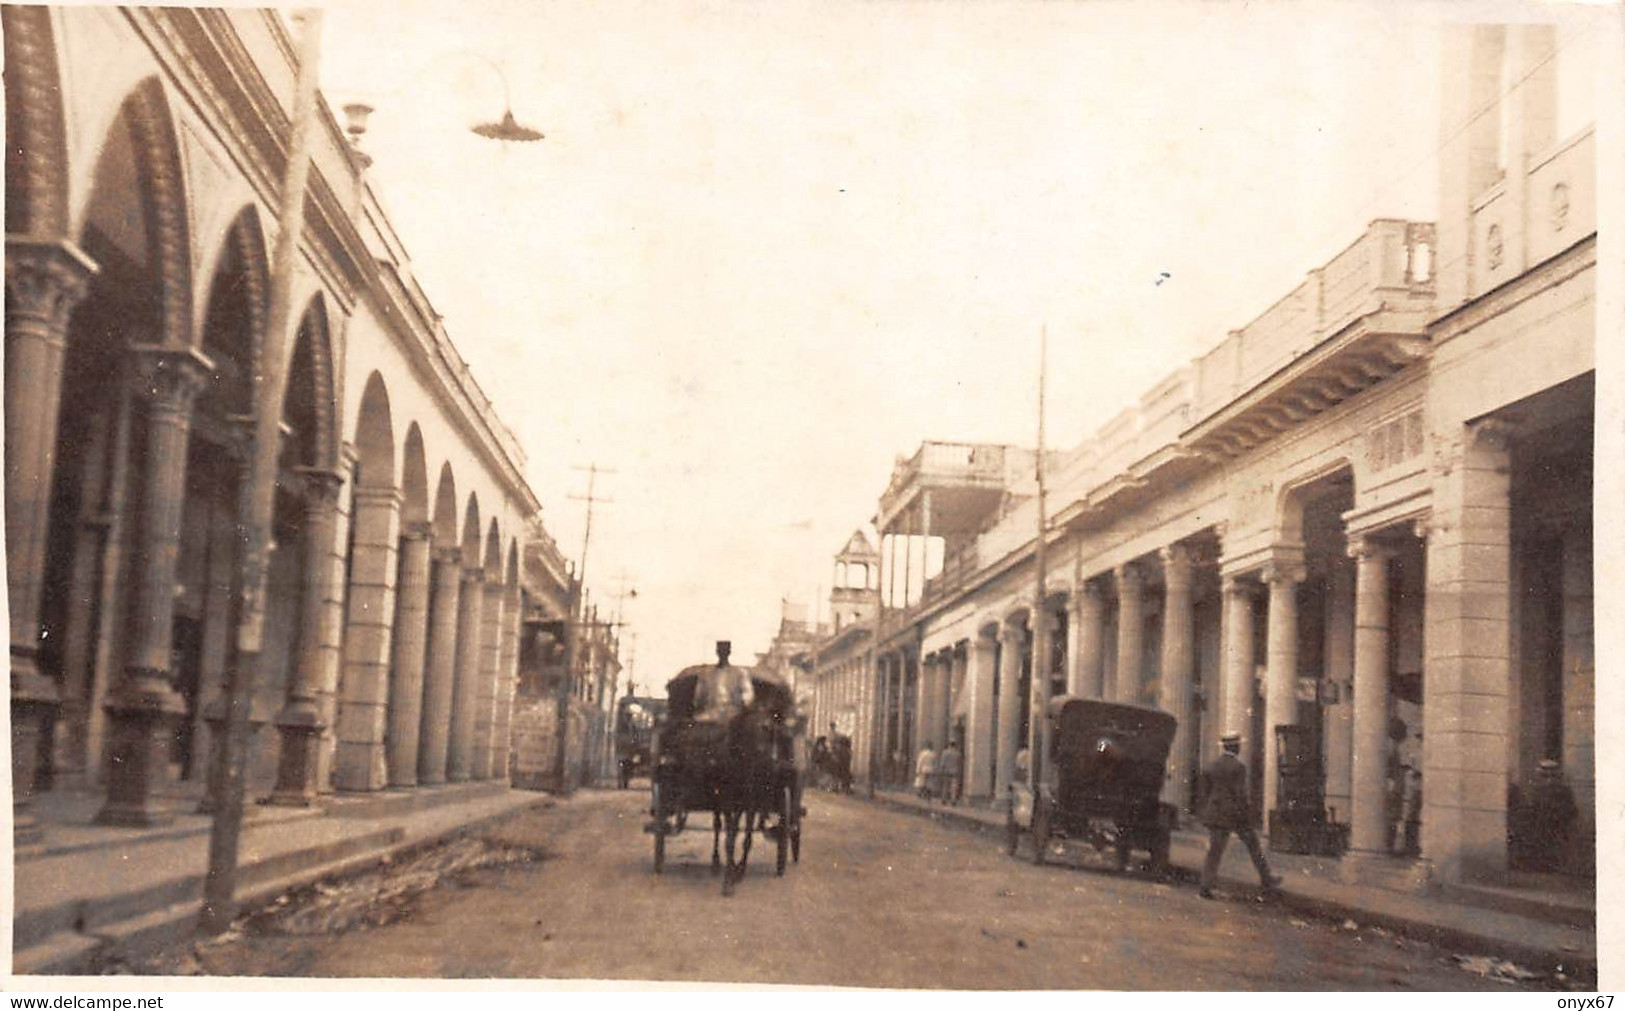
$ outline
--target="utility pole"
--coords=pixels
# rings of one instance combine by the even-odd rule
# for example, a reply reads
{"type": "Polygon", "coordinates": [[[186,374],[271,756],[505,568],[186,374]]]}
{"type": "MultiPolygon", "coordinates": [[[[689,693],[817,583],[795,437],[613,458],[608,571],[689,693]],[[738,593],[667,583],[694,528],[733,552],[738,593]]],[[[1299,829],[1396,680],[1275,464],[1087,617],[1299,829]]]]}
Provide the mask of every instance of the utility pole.
{"type": "Polygon", "coordinates": [[[566,792],[568,776],[566,772],[569,702],[576,672],[581,624],[585,617],[583,610],[586,584],[585,580],[592,528],[594,507],[596,503],[612,504],[613,500],[599,497],[596,493],[596,479],[599,474],[614,474],[615,470],[599,467],[595,463],[572,469],[588,473],[587,494],[567,496],[572,500],[586,502],[585,526],[581,554],[577,568],[565,628],[564,675],[558,688],[557,703],[557,726],[555,760],[555,787],[557,792],[566,792]]]}
{"type": "MultiPolygon", "coordinates": [[[[223,700],[225,710],[214,780],[219,792],[212,827],[199,931],[216,934],[226,929],[235,915],[235,885],[244,807],[249,711],[263,655],[268,570],[281,438],[280,426],[289,365],[287,340],[292,314],[294,272],[303,229],[305,198],[310,165],[309,140],[316,113],[322,12],[307,8],[294,14],[299,25],[298,60],[286,169],[282,182],[278,232],[273,257],[267,320],[252,382],[253,428],[249,467],[239,501],[240,522],[245,538],[240,559],[240,592],[236,658],[228,673],[223,700]]],[[[319,728],[319,715],[311,705],[305,719],[319,728]]]]}
{"type": "Polygon", "coordinates": [[[1028,775],[1030,786],[1036,796],[1043,778],[1047,737],[1047,712],[1051,675],[1046,583],[1047,543],[1045,450],[1045,404],[1047,369],[1047,323],[1041,330],[1038,397],[1037,450],[1036,458],[1037,506],[1035,557],[1036,580],[1034,599],[1031,612],[1033,652],[1030,700],[1028,775]]]}

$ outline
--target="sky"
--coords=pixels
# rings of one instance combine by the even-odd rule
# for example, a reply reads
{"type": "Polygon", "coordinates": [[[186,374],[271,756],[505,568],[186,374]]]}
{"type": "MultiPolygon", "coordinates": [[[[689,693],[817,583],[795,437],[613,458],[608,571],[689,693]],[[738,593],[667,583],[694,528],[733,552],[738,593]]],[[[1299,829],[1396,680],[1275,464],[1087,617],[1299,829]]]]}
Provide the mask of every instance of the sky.
{"type": "Polygon", "coordinates": [[[322,58],[323,91],[334,106],[361,99],[377,107],[362,145],[375,159],[370,176],[413,258],[413,269],[475,375],[528,453],[527,475],[565,556],[581,561],[588,463],[615,471],[599,477],[586,578],[602,614],[620,609],[638,683],[646,691],[730,638],[737,658],[768,647],[784,599],[827,597],[835,551],[872,517],[895,461],[929,439],[1035,444],[1039,331],[1049,329],[1048,440],[1070,449],[1156,382],[1248,322],[1382,216],[1433,220],[1437,188],[1439,9],[1393,4],[856,3],[514,2],[407,3],[328,7],[322,58]],[[471,124],[501,117],[505,76],[517,119],[546,133],[539,144],[503,145],[472,135],[471,124]]]}

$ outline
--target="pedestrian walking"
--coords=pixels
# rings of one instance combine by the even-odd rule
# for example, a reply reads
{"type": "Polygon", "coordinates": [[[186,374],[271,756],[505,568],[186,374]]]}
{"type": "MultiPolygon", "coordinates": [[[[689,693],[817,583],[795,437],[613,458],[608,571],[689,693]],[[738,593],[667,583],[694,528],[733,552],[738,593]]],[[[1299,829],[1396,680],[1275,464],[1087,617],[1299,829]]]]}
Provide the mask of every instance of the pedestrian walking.
{"type": "Polygon", "coordinates": [[[1248,769],[1239,757],[1241,738],[1238,733],[1227,733],[1221,739],[1223,752],[1203,773],[1198,812],[1200,820],[1209,829],[1209,847],[1202,873],[1199,895],[1210,900],[1220,864],[1231,834],[1235,833],[1245,845],[1264,887],[1273,891],[1282,880],[1271,872],[1253,825],[1253,814],[1248,785],[1248,769]]]}
{"type": "Polygon", "coordinates": [[[959,798],[959,787],[963,764],[963,757],[956,740],[951,741],[937,758],[937,775],[942,796],[945,803],[957,805],[959,798]]]}
{"type": "Polygon", "coordinates": [[[932,796],[932,779],[935,774],[937,757],[933,747],[933,742],[928,741],[919,753],[916,760],[914,782],[916,793],[919,798],[929,801],[932,796]]]}

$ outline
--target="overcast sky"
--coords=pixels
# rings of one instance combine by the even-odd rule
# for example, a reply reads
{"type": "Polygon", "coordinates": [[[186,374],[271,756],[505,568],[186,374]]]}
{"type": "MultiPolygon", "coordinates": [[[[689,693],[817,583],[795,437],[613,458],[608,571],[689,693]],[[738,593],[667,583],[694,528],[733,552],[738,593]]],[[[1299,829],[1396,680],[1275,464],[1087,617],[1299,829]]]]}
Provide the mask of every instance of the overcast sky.
{"type": "Polygon", "coordinates": [[[1051,331],[1050,443],[1070,448],[1155,382],[1259,313],[1381,216],[1435,216],[1439,32],[1430,18],[1405,5],[911,3],[419,2],[329,8],[322,71],[330,102],[365,98],[377,106],[366,140],[376,184],[452,337],[525,449],[547,525],[572,560],[581,553],[586,463],[617,469],[597,489],[615,500],[595,513],[587,581],[608,609],[624,572],[640,683],[647,689],[729,637],[742,658],[768,645],[782,598],[827,594],[833,552],[872,516],[895,459],[928,438],[1033,444],[1039,327],[1051,331]],[[473,53],[504,66],[517,118],[547,133],[541,144],[504,146],[471,135],[469,125],[502,114],[501,79],[473,53]]]}

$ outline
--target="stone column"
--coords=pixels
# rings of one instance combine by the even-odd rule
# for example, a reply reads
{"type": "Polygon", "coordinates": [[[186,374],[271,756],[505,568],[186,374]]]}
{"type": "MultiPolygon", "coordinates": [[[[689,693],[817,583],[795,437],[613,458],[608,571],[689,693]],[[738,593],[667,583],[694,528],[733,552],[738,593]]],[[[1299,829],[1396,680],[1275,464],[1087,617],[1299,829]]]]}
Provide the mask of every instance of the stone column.
{"type": "MultiPolygon", "coordinates": [[[[1034,611],[1032,649],[1032,677],[1029,689],[1031,720],[1031,732],[1025,745],[1030,746],[1035,736],[1041,739],[1043,755],[1049,756],[1051,747],[1047,717],[1054,671],[1053,656],[1053,645],[1060,633],[1060,617],[1046,607],[1034,611]]],[[[1036,770],[1039,756],[1036,752],[1032,758],[1036,770]]]]}
{"type": "Polygon", "coordinates": [[[7,237],[5,258],[4,431],[6,569],[10,616],[11,734],[14,823],[25,836],[33,832],[33,818],[27,807],[37,783],[43,737],[60,699],[55,679],[38,668],[37,644],[57,440],[57,423],[68,325],[71,313],[84,296],[96,266],[74,246],[65,242],[28,241],[7,237]]]}
{"type": "Polygon", "coordinates": [[[1427,530],[1426,563],[1422,853],[1448,882],[1479,874],[1504,874],[1506,863],[1507,718],[1512,682],[1511,621],[1511,427],[1497,419],[1488,419],[1439,439],[1441,457],[1433,481],[1432,516],[1427,530]]]}
{"type": "Polygon", "coordinates": [[[420,736],[423,714],[425,661],[427,649],[431,576],[431,529],[427,523],[414,523],[403,526],[400,545],[399,580],[393,638],[393,652],[389,685],[389,711],[386,755],[389,787],[411,787],[417,785],[420,736]]]}
{"type": "Polygon", "coordinates": [[[1254,627],[1253,607],[1255,584],[1234,575],[1224,579],[1222,588],[1225,612],[1225,665],[1223,673],[1222,698],[1219,710],[1219,734],[1238,733],[1242,736],[1242,756],[1248,760],[1254,755],[1251,724],[1251,709],[1255,660],[1253,639],[1254,627]]]}
{"type": "MultiPolygon", "coordinates": [[[[969,699],[968,645],[956,645],[952,652],[949,699],[948,732],[952,737],[955,721],[954,716],[956,709],[965,712],[968,716],[968,709],[965,703],[969,699]]],[[[961,737],[960,744],[962,763],[965,749],[965,741],[961,737]]]]}
{"type": "Polygon", "coordinates": [[[1144,637],[1144,575],[1139,566],[1129,562],[1116,570],[1119,606],[1118,613],[1117,659],[1114,698],[1119,703],[1139,704],[1142,700],[1144,637]]]}
{"type": "Polygon", "coordinates": [[[1085,581],[1073,598],[1073,621],[1076,650],[1069,652],[1069,693],[1088,699],[1103,699],[1102,641],[1103,637],[1103,604],[1098,586],[1092,581],[1085,581]]]}
{"type": "Polygon", "coordinates": [[[935,657],[927,657],[921,664],[916,686],[916,717],[913,738],[909,752],[910,762],[924,748],[927,742],[934,740],[931,715],[934,711],[934,681],[937,670],[937,663],[935,657]]]}
{"type": "Polygon", "coordinates": [[[483,614],[483,570],[469,567],[463,571],[457,624],[456,679],[452,709],[447,770],[446,777],[451,782],[467,782],[473,774],[475,725],[478,704],[482,646],[483,614]]]}
{"type": "Polygon", "coordinates": [[[995,637],[979,634],[970,640],[969,649],[967,739],[965,743],[965,797],[986,797],[993,795],[993,771],[996,753],[995,734],[993,723],[993,689],[997,659],[998,643],[995,637]]]}
{"type": "MultiPolygon", "coordinates": [[[[481,614],[481,637],[480,672],[476,695],[473,754],[472,778],[483,781],[492,778],[494,767],[494,733],[499,674],[499,661],[504,587],[494,579],[485,583],[481,614]]],[[[594,698],[595,709],[603,709],[603,698],[594,698]]]]}
{"type": "Polygon", "coordinates": [[[1298,672],[1298,625],[1297,588],[1306,575],[1302,566],[1291,562],[1267,566],[1263,578],[1269,589],[1269,605],[1267,621],[1267,668],[1265,694],[1265,740],[1261,742],[1264,757],[1263,810],[1266,828],[1269,814],[1278,806],[1278,758],[1275,737],[1277,726],[1296,725],[1297,704],[1295,691],[1298,672]]]}
{"type": "Polygon", "coordinates": [[[1389,630],[1389,551],[1369,538],[1351,540],[1349,551],[1356,561],[1355,647],[1353,697],[1351,850],[1367,853],[1387,852],[1387,820],[1385,790],[1389,681],[1388,656],[1389,630]]]}
{"type": "Polygon", "coordinates": [[[384,748],[392,629],[395,613],[395,581],[398,571],[399,511],[403,497],[394,487],[355,487],[348,609],[335,783],[341,791],[369,791],[383,789],[387,782],[384,748]]]}
{"type": "Polygon", "coordinates": [[[940,654],[937,668],[938,686],[935,694],[936,706],[933,715],[934,738],[939,752],[946,747],[951,735],[952,719],[951,714],[954,674],[955,652],[951,648],[940,654]]]}
{"type": "Polygon", "coordinates": [[[523,603],[519,584],[516,580],[507,587],[504,599],[502,629],[499,657],[499,686],[493,736],[493,778],[506,781],[510,776],[511,731],[513,705],[518,676],[519,638],[521,628],[523,603]]]}
{"type": "Polygon", "coordinates": [[[1355,605],[1354,566],[1346,561],[1334,566],[1330,573],[1325,625],[1325,677],[1338,687],[1338,702],[1325,710],[1326,800],[1329,814],[1334,811],[1339,822],[1348,823],[1351,809],[1352,698],[1349,693],[1353,677],[1354,614],[1355,605]]]}
{"type": "Polygon", "coordinates": [[[115,414],[122,406],[117,399],[99,408],[100,416],[93,421],[88,440],[82,451],[79,512],[75,524],[62,658],[61,704],[57,712],[52,781],[59,786],[69,779],[82,786],[87,778],[88,727],[100,576],[113,518],[108,508],[111,441],[115,414]]]}
{"type": "Polygon", "coordinates": [[[139,826],[158,824],[169,819],[153,805],[152,790],[165,776],[168,746],[173,727],[186,711],[185,702],[171,683],[174,592],[185,491],[185,479],[192,404],[213,369],[213,363],[192,349],[143,346],[131,349],[137,362],[136,374],[147,403],[146,469],[133,582],[134,599],[127,627],[127,663],[119,686],[106,703],[111,729],[108,795],[96,821],[101,824],[139,826]]]}
{"type": "Polygon", "coordinates": [[[1165,594],[1161,659],[1162,673],[1159,706],[1178,720],[1170,754],[1168,775],[1161,798],[1183,811],[1192,799],[1193,766],[1192,731],[1192,688],[1195,671],[1195,626],[1193,600],[1193,563],[1188,547],[1177,544],[1162,549],[1165,594]]]}
{"type": "Polygon", "coordinates": [[[300,625],[300,652],[288,688],[286,702],[275,720],[281,735],[277,782],[268,802],[288,806],[310,806],[317,796],[317,751],[324,722],[317,702],[323,679],[323,622],[329,611],[327,581],[332,569],[327,563],[333,543],[339,494],[344,477],[336,471],[302,467],[306,483],[303,540],[304,554],[300,625]]]}
{"type": "MultiPolygon", "coordinates": [[[[351,533],[355,496],[341,494],[335,515],[333,540],[326,561],[329,572],[326,582],[328,597],[322,623],[325,638],[321,644],[321,677],[317,701],[324,725],[319,737],[317,767],[318,791],[325,794],[335,791],[338,755],[340,688],[345,663],[348,590],[350,567],[351,533]]],[[[347,483],[352,482],[357,469],[357,454],[353,445],[346,443],[339,448],[339,468],[347,483]]]]}
{"type": "Polygon", "coordinates": [[[1008,789],[1013,780],[1016,754],[1025,744],[1019,740],[1021,699],[1019,684],[1028,637],[1019,625],[1003,625],[1000,634],[1001,649],[1000,654],[997,742],[997,762],[994,785],[994,797],[1002,802],[1008,798],[1008,789]]]}

